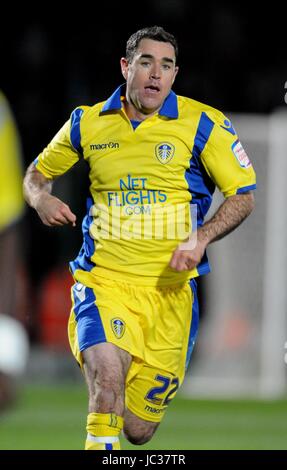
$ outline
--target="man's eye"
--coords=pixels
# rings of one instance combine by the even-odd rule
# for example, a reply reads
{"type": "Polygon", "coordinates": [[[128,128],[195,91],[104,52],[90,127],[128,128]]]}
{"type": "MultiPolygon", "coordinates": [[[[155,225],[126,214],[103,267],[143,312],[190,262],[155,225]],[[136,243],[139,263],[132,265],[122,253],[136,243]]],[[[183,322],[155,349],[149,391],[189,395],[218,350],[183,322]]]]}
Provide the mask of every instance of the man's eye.
{"type": "Polygon", "coordinates": [[[145,66],[149,66],[150,63],[148,62],[142,62],[142,65],[145,66]]]}
{"type": "Polygon", "coordinates": [[[163,64],[163,69],[166,70],[170,70],[171,68],[171,66],[167,64],[163,64]]]}

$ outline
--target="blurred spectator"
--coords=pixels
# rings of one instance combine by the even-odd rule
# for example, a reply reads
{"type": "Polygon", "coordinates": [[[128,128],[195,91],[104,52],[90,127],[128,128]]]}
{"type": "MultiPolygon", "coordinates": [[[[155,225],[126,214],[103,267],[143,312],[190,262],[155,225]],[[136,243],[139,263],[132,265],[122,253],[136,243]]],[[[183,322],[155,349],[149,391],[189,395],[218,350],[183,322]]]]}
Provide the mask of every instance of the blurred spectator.
{"type": "Polygon", "coordinates": [[[0,411],[13,403],[17,395],[19,380],[25,371],[27,363],[29,351],[29,346],[28,337],[26,331],[19,321],[7,315],[0,314],[0,411]]]}
{"type": "Polygon", "coordinates": [[[13,317],[18,317],[17,306],[17,268],[20,256],[20,243],[19,222],[22,216],[24,208],[21,185],[22,179],[21,162],[22,158],[19,138],[13,116],[4,94],[0,90],[0,409],[6,406],[14,397],[15,392],[14,385],[14,380],[23,370],[23,366],[26,362],[28,351],[28,341],[26,332],[20,322],[13,317]]]}

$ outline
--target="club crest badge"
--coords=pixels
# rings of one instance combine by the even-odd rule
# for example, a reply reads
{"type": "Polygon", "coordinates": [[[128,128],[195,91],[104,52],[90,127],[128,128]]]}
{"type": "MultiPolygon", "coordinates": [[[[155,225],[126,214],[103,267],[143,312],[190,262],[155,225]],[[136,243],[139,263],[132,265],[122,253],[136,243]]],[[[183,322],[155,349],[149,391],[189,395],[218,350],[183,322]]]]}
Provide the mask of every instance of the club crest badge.
{"type": "Polygon", "coordinates": [[[169,163],[173,157],[175,152],[175,147],[171,143],[165,142],[163,142],[155,146],[155,152],[157,159],[161,162],[159,163],[165,164],[169,163]]]}
{"type": "Polygon", "coordinates": [[[115,318],[111,320],[111,324],[112,330],[116,337],[119,339],[124,335],[125,329],[125,323],[119,318],[115,318]]]}

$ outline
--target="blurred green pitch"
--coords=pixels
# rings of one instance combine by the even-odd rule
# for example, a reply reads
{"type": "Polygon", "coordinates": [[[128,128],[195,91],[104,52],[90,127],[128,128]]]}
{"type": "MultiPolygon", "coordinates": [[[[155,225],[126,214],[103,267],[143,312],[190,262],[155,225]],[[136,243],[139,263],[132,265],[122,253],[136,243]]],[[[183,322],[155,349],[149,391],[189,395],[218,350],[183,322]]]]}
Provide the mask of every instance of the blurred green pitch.
{"type": "MultiPolygon", "coordinates": [[[[122,446],[123,450],[134,449],[176,449],[180,450],[195,449],[226,449],[287,449],[287,400],[273,401],[252,401],[190,400],[177,397],[172,403],[161,426],[151,442],[143,446],[137,447],[122,439],[122,446]]],[[[17,449],[43,450],[70,449],[82,449],[84,444],[87,400],[85,386],[70,384],[69,385],[25,386],[17,405],[12,410],[4,412],[0,417],[0,450],[17,449]]]]}

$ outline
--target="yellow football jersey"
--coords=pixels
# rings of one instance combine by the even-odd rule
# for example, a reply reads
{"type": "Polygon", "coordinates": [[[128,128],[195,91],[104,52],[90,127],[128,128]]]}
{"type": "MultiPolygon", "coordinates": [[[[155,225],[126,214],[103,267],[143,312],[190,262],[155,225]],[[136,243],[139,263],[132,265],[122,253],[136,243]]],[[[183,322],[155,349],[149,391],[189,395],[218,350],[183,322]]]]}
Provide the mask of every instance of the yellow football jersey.
{"type": "Polygon", "coordinates": [[[71,117],[35,161],[36,168],[48,178],[54,178],[64,173],[82,158],[88,162],[90,169],[90,197],[87,204],[87,214],[82,223],[84,242],[77,258],[71,264],[71,269],[76,280],[86,285],[90,283],[91,275],[114,279],[130,281],[136,284],[161,286],[181,283],[190,278],[210,272],[206,253],[196,269],[179,273],[168,267],[172,254],[180,242],[186,239],[189,233],[201,225],[212,201],[212,195],[216,185],[226,197],[255,188],[255,172],[229,120],[220,112],[213,108],[188,98],[176,95],[172,90],[166,98],[159,112],[135,126],[126,115],[123,104],[124,92],[123,86],[118,88],[108,100],[90,107],[82,106],[74,110],[71,117]]]}
{"type": "Polygon", "coordinates": [[[0,91],[0,232],[16,221],[22,214],[24,207],[24,200],[22,194],[22,179],[21,152],[18,134],[14,120],[7,101],[3,94],[0,91]]]}

